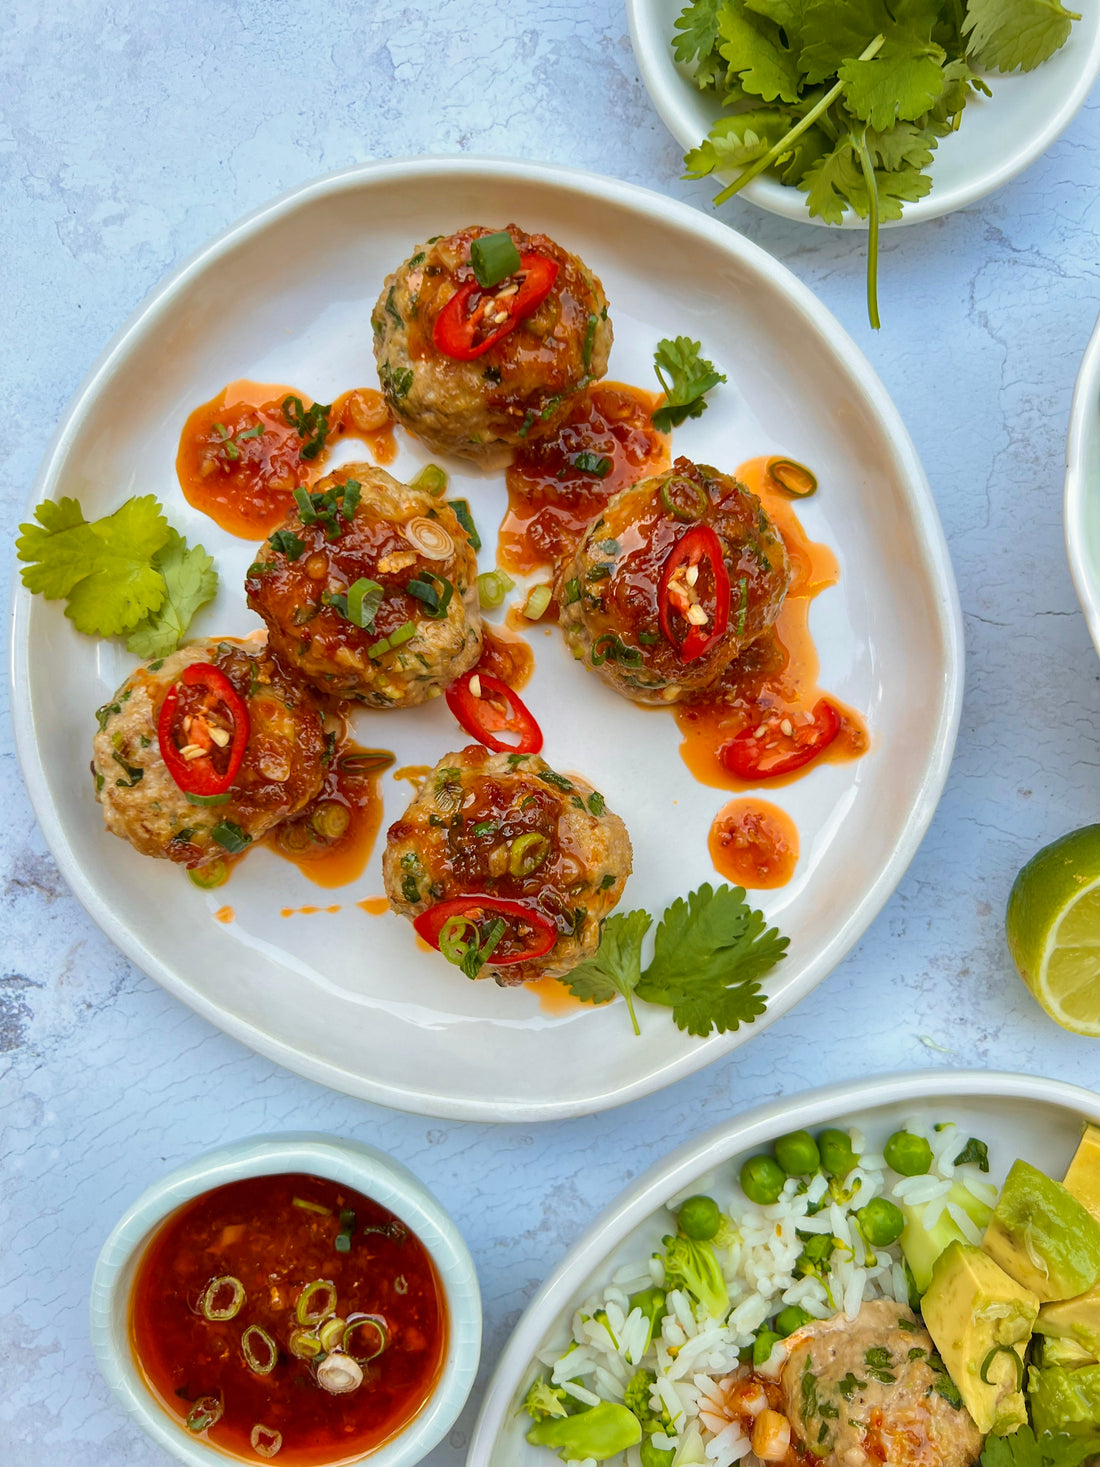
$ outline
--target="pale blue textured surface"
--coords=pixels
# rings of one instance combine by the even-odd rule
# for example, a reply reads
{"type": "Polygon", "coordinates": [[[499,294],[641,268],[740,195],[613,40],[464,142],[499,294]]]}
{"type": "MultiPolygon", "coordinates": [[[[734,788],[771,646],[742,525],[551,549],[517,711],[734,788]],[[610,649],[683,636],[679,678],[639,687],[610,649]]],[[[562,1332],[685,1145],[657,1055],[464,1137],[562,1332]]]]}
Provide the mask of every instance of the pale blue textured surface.
{"type": "MultiPolygon", "coordinates": [[[[1003,906],[1015,871],[1037,846],[1098,816],[1100,673],[1066,570],[1061,527],[1063,448],[1073,378],[1100,305],[1100,105],[1095,97],[1046,157],[998,195],[948,219],[887,234],[881,256],[882,333],[865,325],[862,237],[802,227],[734,202],[723,215],[806,280],[865,349],[900,407],[926,464],[955,560],[967,628],[968,686],[958,750],[944,799],[914,864],[880,917],[840,969],[797,1009],[727,1060],[657,1096],[599,1117],[534,1128],[427,1121],[348,1100],[275,1068],[198,1019],[140,974],[104,939],[61,884],[29,810],[6,725],[0,739],[0,1126],[0,1463],[7,1467],[66,1467],[81,1460],[149,1467],[169,1460],[135,1431],[97,1376],[86,1336],[87,1293],[95,1254],[125,1204],[160,1172],[223,1140],[275,1129],[316,1129],[358,1136],[397,1154],[434,1190],[462,1227],[480,1271],[486,1314],[483,1379],[531,1291],[607,1200],[672,1144],[778,1091],[940,1061],[1048,1074],[1097,1087],[1100,1047],[1050,1024],[1017,981],[1002,941],[1003,906]]],[[[617,174],[708,209],[711,189],[679,181],[680,157],[638,82],[623,16],[614,0],[518,0],[504,8],[453,0],[399,5],[122,0],[98,4],[13,2],[0,35],[0,320],[0,455],[5,537],[23,516],[39,456],[68,399],[108,339],[165,272],[246,210],[316,174],[373,158],[435,151],[517,155],[617,174]]],[[[458,1428],[430,1460],[438,1467],[462,1463],[477,1390],[458,1428]]],[[[0,593],[6,600],[13,565],[0,556],[0,593]]]]}

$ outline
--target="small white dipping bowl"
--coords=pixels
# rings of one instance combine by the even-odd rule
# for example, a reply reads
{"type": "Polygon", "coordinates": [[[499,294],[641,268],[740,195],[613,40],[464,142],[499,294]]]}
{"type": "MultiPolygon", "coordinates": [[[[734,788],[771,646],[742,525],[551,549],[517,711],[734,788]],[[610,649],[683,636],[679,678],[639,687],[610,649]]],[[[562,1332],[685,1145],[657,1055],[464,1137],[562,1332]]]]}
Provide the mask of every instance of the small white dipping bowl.
{"type": "Polygon", "coordinates": [[[418,1236],[431,1258],[443,1287],[448,1315],[448,1344],[444,1365],[431,1398],[396,1437],[356,1461],[369,1461],[372,1467],[409,1467],[420,1462],[445,1435],[462,1409],[475,1378],[481,1343],[481,1299],[474,1264],[456,1225],[427,1189],[398,1162],[363,1143],[315,1134],[288,1133],[240,1141],[201,1156],[155,1183],[132,1204],[107,1239],[96,1264],[91,1293],[91,1340],[101,1372],[120,1402],[148,1435],[179,1460],[194,1467],[207,1467],[241,1459],[188,1432],[179,1421],[170,1416],[145,1384],[132,1353],[129,1334],[129,1301],[135,1274],[146,1247],[161,1223],[183,1203],[227,1183],[263,1175],[305,1173],[339,1182],[367,1196],[395,1214],[418,1236]]]}

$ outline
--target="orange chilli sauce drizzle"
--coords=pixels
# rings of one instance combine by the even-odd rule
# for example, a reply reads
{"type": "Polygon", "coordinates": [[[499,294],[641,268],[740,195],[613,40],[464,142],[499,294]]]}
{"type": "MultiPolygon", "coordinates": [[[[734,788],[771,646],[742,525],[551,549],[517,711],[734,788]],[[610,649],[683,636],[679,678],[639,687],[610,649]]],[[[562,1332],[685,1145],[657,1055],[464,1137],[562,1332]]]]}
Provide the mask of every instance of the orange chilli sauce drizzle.
{"type": "Polygon", "coordinates": [[[294,864],[313,884],[327,889],[345,885],[361,877],[369,860],[382,819],[383,803],[379,787],[380,776],[394,761],[389,751],[362,749],[345,736],[334,748],[320,793],[300,815],[279,825],[266,838],[267,845],[277,854],[294,864]]]}
{"type": "Polygon", "coordinates": [[[507,473],[509,507],[498,535],[498,562],[502,567],[522,574],[562,560],[615,493],[642,478],[662,472],[669,464],[669,438],[652,427],[650,416],[660,400],[659,396],[625,384],[600,382],[578,393],[568,418],[554,434],[521,447],[507,473]],[[585,462],[608,463],[605,472],[577,467],[580,455],[589,455],[585,462]]]}
{"type": "Polygon", "coordinates": [[[283,410],[288,397],[300,400],[304,412],[314,406],[312,399],[289,386],[239,379],[189,414],[181,434],[175,467],[185,499],[229,533],[254,541],[265,537],[285,520],[293,507],[293,492],[322,476],[329,449],[344,436],[364,440],[377,463],[390,463],[396,452],[390,415],[381,393],[370,389],[355,389],[341,394],[330,407],[324,448],[313,457],[301,456],[307,443],[283,410]]]}
{"type": "Polygon", "coordinates": [[[692,775],[704,785],[738,791],[783,786],[800,778],[821,762],[844,762],[860,757],[870,745],[866,728],[860,716],[818,687],[819,662],[808,624],[810,603],[820,591],[836,583],[840,571],[830,547],[808,540],[788,497],[767,473],[768,457],[759,457],[740,466],[735,476],[757,495],[783,537],[791,563],[792,581],[775,625],[733,662],[714,688],[675,706],[674,711],[682,736],[681,754],[692,775]],[[818,700],[825,696],[840,715],[841,725],[837,735],[821,753],[797,770],[759,782],[742,780],[725,768],[720,759],[720,749],[742,730],[758,724],[774,710],[808,715],[818,700]]]}
{"type": "MultiPolygon", "coordinates": [[[[300,1467],[355,1460],[391,1439],[424,1407],[437,1383],[446,1356],[448,1325],[444,1292],[429,1255],[416,1235],[373,1199],[331,1181],[303,1174],[286,1174],[235,1181],[187,1202],[163,1223],[140,1259],[130,1299],[129,1335],[138,1368],[165,1410],[187,1432],[187,1418],[211,1397],[222,1406],[221,1415],[201,1435],[234,1459],[261,1460],[250,1441],[255,1426],[282,1436],[275,1460],[300,1467]],[[349,1337],[349,1354],[361,1338],[363,1383],[346,1394],[331,1394],[320,1385],[315,1366],[291,1350],[303,1330],[296,1311],[305,1286],[316,1280],[330,1281],[336,1294],[332,1315],[350,1322],[355,1315],[372,1314],[384,1320],[387,1339],[381,1354],[365,1359],[380,1336],[371,1330],[349,1337]],[[201,1303],[209,1282],[221,1278],[239,1281],[243,1296],[235,1313],[227,1319],[208,1319],[201,1303]],[[241,1335],[254,1326],[267,1333],[276,1350],[273,1368],[261,1375],[248,1366],[241,1335]],[[341,1231],[347,1234],[347,1248],[336,1247],[341,1231]]],[[[266,1364],[271,1354],[253,1334],[253,1350],[266,1364]]],[[[231,1283],[215,1296],[215,1307],[233,1295],[231,1283]]]]}
{"type": "Polygon", "coordinates": [[[708,839],[708,849],[716,870],[735,885],[750,889],[772,889],[785,885],[793,874],[799,854],[798,833],[791,816],[765,800],[739,799],[729,802],[720,810],[711,827],[708,839]]]}

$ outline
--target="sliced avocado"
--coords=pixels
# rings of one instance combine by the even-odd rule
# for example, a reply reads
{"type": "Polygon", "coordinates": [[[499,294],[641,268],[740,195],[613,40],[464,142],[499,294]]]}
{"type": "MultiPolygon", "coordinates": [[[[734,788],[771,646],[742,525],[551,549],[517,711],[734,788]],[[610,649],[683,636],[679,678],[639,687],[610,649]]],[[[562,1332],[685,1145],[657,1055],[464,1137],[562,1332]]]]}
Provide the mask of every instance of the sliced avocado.
{"type": "Polygon", "coordinates": [[[1094,1360],[1100,1361],[1100,1284],[1088,1292],[1075,1298],[1043,1304],[1035,1327],[1037,1332],[1050,1338],[1070,1341],[1089,1352],[1094,1360]]]}
{"type": "Polygon", "coordinates": [[[1033,1354],[1033,1362],[1043,1368],[1056,1367],[1075,1369],[1098,1363],[1091,1351],[1073,1340],[1053,1337],[1040,1337],[1041,1341],[1038,1352],[1038,1358],[1033,1354]]]}
{"type": "Polygon", "coordinates": [[[1100,1431],[1100,1364],[1080,1369],[1030,1367],[1028,1379],[1028,1392],[1035,1432],[1067,1433],[1073,1436],[1088,1436],[1100,1431]]]}
{"type": "Polygon", "coordinates": [[[1040,1305],[1037,1295],[1010,1277],[981,1249],[963,1241],[954,1241],[942,1252],[933,1265],[931,1282],[921,1302],[924,1322],[948,1371],[980,1432],[1004,1435],[1027,1423],[1027,1409],[1022,1389],[1023,1359],[1040,1305]]]}
{"type": "MultiPolygon", "coordinates": [[[[900,1240],[901,1247],[919,1293],[924,1294],[931,1280],[933,1264],[947,1246],[954,1241],[967,1241],[945,1207],[933,1228],[925,1228],[922,1219],[928,1204],[916,1205],[903,1205],[901,1209],[905,1220],[905,1227],[900,1240]]],[[[956,1182],[948,1194],[947,1201],[961,1208],[979,1229],[985,1229],[992,1215],[992,1209],[976,1197],[963,1184],[956,1182]]]]}
{"type": "Polygon", "coordinates": [[[1064,1179],[1064,1187],[1096,1217],[1100,1218],[1100,1126],[1089,1124],[1086,1130],[1064,1179]]]}
{"type": "Polygon", "coordinates": [[[1100,1224],[1066,1188],[1021,1159],[1011,1167],[981,1246],[1008,1274],[1033,1291],[1043,1302],[1067,1299],[1091,1290],[1100,1278],[1100,1224]]]}

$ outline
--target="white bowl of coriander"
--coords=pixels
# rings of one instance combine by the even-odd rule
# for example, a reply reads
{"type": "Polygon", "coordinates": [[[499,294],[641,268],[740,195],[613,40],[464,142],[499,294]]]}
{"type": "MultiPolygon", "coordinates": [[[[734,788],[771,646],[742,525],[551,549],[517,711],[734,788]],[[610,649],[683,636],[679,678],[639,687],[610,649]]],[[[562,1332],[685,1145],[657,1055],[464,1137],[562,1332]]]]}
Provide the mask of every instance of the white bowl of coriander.
{"type": "MultiPolygon", "coordinates": [[[[716,7],[711,0],[626,0],[631,37],[642,77],[656,109],[687,155],[688,176],[714,175],[717,199],[810,109],[808,102],[833,88],[840,63],[848,75],[827,119],[864,126],[861,118],[839,110],[855,85],[859,109],[880,127],[884,154],[903,165],[886,176],[881,157],[874,159],[882,225],[907,224],[934,218],[974,203],[1017,176],[1051,145],[1079,110],[1100,72],[1100,6],[1082,5],[1079,20],[1032,0],[941,0],[936,40],[925,43],[883,14],[883,44],[860,66],[849,66],[877,37],[853,30],[847,46],[840,42],[852,7],[843,0],[816,0],[805,8],[807,37],[781,31],[775,19],[793,12],[788,0],[755,0],[751,13],[740,0],[716,7]],[[951,53],[964,44],[968,63],[990,96],[970,85],[955,128],[931,114],[954,108],[951,53]],[[751,71],[733,73],[733,88],[744,101],[722,106],[731,66],[716,51],[721,43],[752,63],[751,71]],[[714,38],[719,8],[734,36],[714,38]],[[961,34],[951,17],[962,11],[974,29],[961,34]],[[894,62],[907,60],[905,86],[894,62]],[[719,87],[699,85],[711,73],[719,87]],[[904,121],[890,125],[895,106],[904,121]],[[706,141],[716,126],[718,143],[706,141]],[[919,109],[939,92],[922,116],[919,109]],[[756,129],[746,113],[756,111],[756,129]]],[[[867,229],[869,212],[859,149],[834,143],[815,122],[802,137],[803,153],[786,167],[787,182],[770,169],[751,178],[737,191],[759,207],[801,222],[867,229]],[[798,174],[816,167],[816,188],[797,187],[798,174]]]]}

